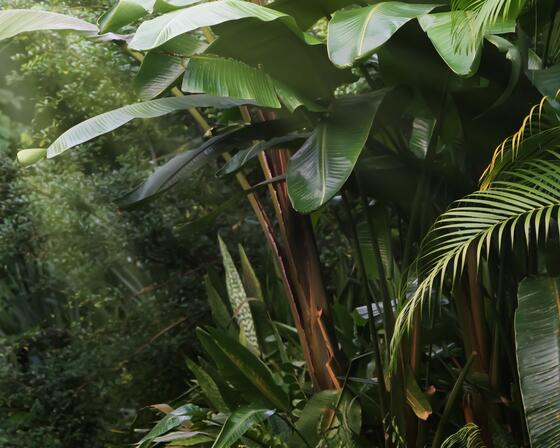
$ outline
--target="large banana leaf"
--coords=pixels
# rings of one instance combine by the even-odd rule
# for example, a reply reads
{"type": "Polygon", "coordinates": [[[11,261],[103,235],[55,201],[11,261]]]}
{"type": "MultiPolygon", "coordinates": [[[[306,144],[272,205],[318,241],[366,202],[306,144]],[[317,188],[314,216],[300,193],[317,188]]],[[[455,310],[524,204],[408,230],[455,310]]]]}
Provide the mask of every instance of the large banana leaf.
{"type": "Polygon", "coordinates": [[[284,411],[289,408],[289,400],[287,395],[284,391],[275,381],[269,368],[253,353],[234,339],[215,330],[206,332],[198,328],[197,335],[204,348],[210,355],[218,367],[221,375],[232,383],[236,390],[251,403],[257,403],[284,411]]]}
{"type": "Polygon", "coordinates": [[[243,407],[234,411],[228,418],[224,424],[216,440],[212,446],[212,448],[228,448],[233,446],[237,446],[236,442],[252,427],[262,422],[267,419],[275,413],[275,411],[270,409],[264,409],[253,407],[243,407]]]}
{"type": "MultiPolygon", "coordinates": [[[[246,20],[224,23],[214,28],[219,37],[209,48],[206,52],[242,61],[253,67],[260,67],[274,79],[297,94],[301,102],[301,98],[306,98],[312,101],[324,99],[327,104],[332,99],[334,89],[342,84],[353,82],[355,79],[349,70],[337,69],[329,60],[325,45],[309,45],[279,21],[265,22],[254,20],[246,20]],[[256,39],[255,36],[261,36],[263,39],[256,39]]],[[[289,96],[277,89],[283,102],[289,96]]]]}
{"type": "Polygon", "coordinates": [[[182,85],[182,91],[193,93],[205,93],[218,96],[252,100],[265,107],[280,108],[281,104],[276,93],[274,82],[267,73],[260,69],[251,67],[244,63],[233,59],[222,58],[211,55],[203,55],[190,58],[188,62],[182,85]]]}
{"type": "Polygon", "coordinates": [[[365,58],[372,54],[382,45],[401,27],[412,19],[428,13],[439,5],[433,4],[412,4],[395,1],[388,1],[361,8],[336,11],[328,27],[328,50],[331,61],[338,66],[345,67],[351,66],[357,61],[365,58]]]}
{"type": "Polygon", "coordinates": [[[257,104],[250,100],[241,100],[203,95],[191,95],[182,97],[165,98],[129,105],[110,111],[89,119],[73,127],[64,133],[50,145],[47,151],[47,157],[51,158],[59,155],[71,148],[114,130],[135,119],[142,118],[153,118],[194,107],[204,107],[227,108],[248,104],[257,104]]]}
{"type": "Polygon", "coordinates": [[[288,166],[287,178],[289,195],[295,209],[303,213],[308,213],[320,207],[335,195],[349,177],[368,137],[377,110],[386,92],[385,88],[372,94],[339,98],[334,103],[328,115],[317,127],[302,147],[291,159],[288,166]]]}
{"type": "Polygon", "coordinates": [[[144,100],[152,99],[159,95],[172,85],[184,72],[186,64],[185,57],[201,53],[207,48],[208,44],[192,35],[185,34],[169,41],[158,49],[150,52],[145,56],[140,69],[134,80],[134,87],[140,98],[144,100]]]}
{"type": "Polygon", "coordinates": [[[205,0],[156,0],[154,8],[156,12],[160,12],[163,13],[172,11],[194,5],[200,3],[205,0]]]}
{"type": "Polygon", "coordinates": [[[89,23],[77,18],[47,11],[14,9],[8,10],[0,11],[0,41],[6,39],[13,37],[20,33],[45,30],[69,30],[82,31],[92,33],[97,33],[98,29],[96,25],[89,23]]]}
{"type": "Polygon", "coordinates": [[[237,146],[245,146],[254,139],[270,138],[293,130],[287,122],[282,120],[274,120],[255,124],[221,134],[208,140],[198,148],[179,154],[160,167],[143,183],[121,200],[121,205],[126,206],[146,200],[167,190],[180,181],[187,178],[195,171],[226,151],[232,150],[237,146]]]}
{"type": "Polygon", "coordinates": [[[526,419],[532,448],[546,448],[560,446],[560,278],[547,278],[543,279],[527,278],[520,285],[518,295],[518,307],[515,314],[515,335],[519,377],[526,419]]]}
{"type": "Polygon", "coordinates": [[[229,21],[251,18],[266,22],[280,20],[293,32],[302,39],[308,39],[298,27],[293,18],[283,13],[245,1],[237,0],[220,0],[209,3],[197,5],[190,8],[169,13],[143,23],[139,27],[129,47],[138,50],[148,50],[159,46],[179,35],[204,27],[212,26],[229,21]]]}
{"type": "Polygon", "coordinates": [[[437,51],[452,71],[461,76],[471,76],[477,71],[480,61],[480,54],[481,50],[480,45],[474,47],[464,42],[459,41],[454,33],[454,27],[465,26],[467,19],[466,14],[462,11],[455,11],[433,14],[428,14],[419,18],[419,22],[422,28],[426,33],[437,51]]]}
{"type": "Polygon", "coordinates": [[[120,0],[114,7],[99,18],[99,25],[102,33],[113,32],[117,31],[124,26],[134,22],[152,11],[156,0],[120,0]]]}

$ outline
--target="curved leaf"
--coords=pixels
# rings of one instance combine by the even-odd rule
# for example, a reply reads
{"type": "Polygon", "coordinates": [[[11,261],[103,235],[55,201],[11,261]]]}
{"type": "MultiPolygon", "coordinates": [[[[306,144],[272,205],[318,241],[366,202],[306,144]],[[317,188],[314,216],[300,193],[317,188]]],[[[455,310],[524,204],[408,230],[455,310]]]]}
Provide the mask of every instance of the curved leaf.
{"type": "Polygon", "coordinates": [[[154,11],[164,13],[191,6],[203,1],[205,0],[156,0],[154,8],[154,11]]]}
{"type": "Polygon", "coordinates": [[[224,424],[216,440],[212,446],[212,448],[228,448],[232,446],[242,437],[244,433],[252,427],[262,422],[274,414],[274,410],[249,407],[243,407],[233,412],[228,418],[224,424]]]}
{"type": "Polygon", "coordinates": [[[280,108],[281,104],[278,99],[272,79],[263,71],[236,60],[222,58],[211,55],[193,56],[188,62],[182,85],[182,91],[193,93],[206,93],[212,95],[242,99],[249,99],[264,107],[280,108]]]}
{"type": "Polygon", "coordinates": [[[165,98],[129,105],[110,111],[89,119],[73,127],[64,133],[47,148],[47,157],[51,158],[59,155],[71,148],[114,130],[135,119],[142,118],[153,118],[194,107],[205,107],[226,108],[255,103],[249,100],[240,100],[202,95],[191,95],[183,97],[165,98]]]}
{"type": "Polygon", "coordinates": [[[124,26],[130,24],[143,17],[152,11],[156,0],[119,0],[119,2],[110,10],[101,16],[98,21],[101,33],[113,32],[117,31],[124,26]]]}
{"type": "Polygon", "coordinates": [[[474,47],[469,45],[467,41],[462,42],[453,35],[455,27],[468,26],[467,21],[466,13],[462,11],[454,11],[448,12],[425,15],[419,18],[420,25],[426,33],[437,51],[445,62],[453,72],[461,76],[471,76],[477,71],[480,63],[480,55],[481,51],[480,44],[474,47]]]}
{"type": "Polygon", "coordinates": [[[224,133],[210,139],[197,148],[180,154],[176,156],[160,167],[142,184],[135,189],[120,201],[122,206],[126,206],[146,200],[165,191],[180,181],[186,178],[198,169],[221,154],[241,145],[246,146],[251,140],[267,138],[293,130],[285,120],[274,120],[255,124],[224,133]]]}
{"type": "Polygon", "coordinates": [[[203,27],[212,26],[222,23],[247,18],[252,18],[266,22],[281,19],[283,23],[297,35],[303,39],[306,39],[292,17],[277,11],[248,2],[237,0],[220,0],[209,3],[197,5],[190,8],[169,13],[143,23],[139,27],[129,47],[138,50],[148,50],[159,46],[177,36],[203,27]]]}
{"type": "Polygon", "coordinates": [[[328,115],[317,127],[311,136],[302,147],[289,161],[287,177],[289,195],[295,209],[303,213],[308,213],[320,207],[333,197],[343,185],[350,175],[368,137],[377,110],[387,90],[383,89],[372,94],[340,98],[335,101],[328,115]]]}
{"type": "Polygon", "coordinates": [[[269,368],[253,353],[237,341],[215,330],[206,332],[198,327],[197,335],[202,345],[214,360],[224,378],[228,379],[239,392],[244,395],[246,399],[252,403],[258,403],[285,411],[289,408],[289,398],[282,388],[276,383],[269,368]]]}
{"type": "Polygon", "coordinates": [[[17,157],[19,163],[24,166],[29,166],[45,158],[46,156],[46,148],[32,148],[30,149],[25,149],[18,152],[17,157]]]}
{"type": "Polygon", "coordinates": [[[365,7],[353,9],[337,11],[328,25],[328,50],[331,61],[338,66],[345,67],[352,66],[356,61],[367,57],[373,53],[382,45],[401,27],[412,19],[428,13],[435,8],[438,4],[412,4],[396,1],[388,1],[365,7]]]}
{"type": "Polygon", "coordinates": [[[258,143],[247,149],[238,152],[216,173],[219,177],[234,173],[243,167],[247,163],[261,152],[273,148],[285,148],[295,144],[302,143],[311,134],[305,133],[294,134],[278,137],[258,143]]]}
{"type": "Polygon", "coordinates": [[[150,52],[145,56],[140,69],[134,80],[134,87],[140,98],[144,100],[149,100],[159,95],[172,85],[184,72],[186,65],[185,56],[191,56],[195,54],[201,53],[207,48],[208,44],[192,35],[184,34],[168,42],[156,50],[150,52]]]}
{"type": "Polygon", "coordinates": [[[12,9],[0,11],[0,41],[6,39],[16,36],[18,34],[26,32],[48,30],[69,30],[89,32],[93,34],[98,32],[97,26],[77,18],[47,11],[32,10],[12,9]]]}
{"type": "Polygon", "coordinates": [[[530,440],[532,448],[546,448],[560,445],[560,278],[549,278],[541,279],[527,278],[520,283],[518,295],[518,307],[515,314],[515,339],[521,391],[530,440]]]}

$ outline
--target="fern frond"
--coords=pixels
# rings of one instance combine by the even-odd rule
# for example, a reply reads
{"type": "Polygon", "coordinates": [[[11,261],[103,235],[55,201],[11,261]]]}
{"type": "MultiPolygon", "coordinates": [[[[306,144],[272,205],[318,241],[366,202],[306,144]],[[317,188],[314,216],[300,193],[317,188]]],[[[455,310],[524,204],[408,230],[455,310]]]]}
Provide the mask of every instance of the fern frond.
{"type": "Polygon", "coordinates": [[[411,328],[416,312],[421,311],[425,303],[434,293],[442,290],[447,273],[451,273],[451,284],[461,273],[466,261],[468,250],[475,250],[477,266],[484,252],[488,258],[492,243],[496,242],[499,253],[505,239],[509,234],[512,244],[517,241],[516,237],[519,232],[528,245],[530,241],[548,237],[552,220],[560,218],[560,153],[552,150],[543,152],[543,157],[517,166],[515,170],[503,174],[507,180],[498,180],[493,182],[488,189],[477,191],[457,201],[437,219],[422,244],[420,254],[417,260],[418,286],[398,314],[391,349],[393,367],[400,342],[407,331],[411,328]]]}
{"type": "Polygon", "coordinates": [[[452,435],[445,440],[441,446],[441,448],[487,448],[482,438],[482,434],[480,429],[475,423],[468,423],[452,435]]]}
{"type": "Polygon", "coordinates": [[[503,141],[496,149],[490,163],[483,173],[480,179],[481,190],[487,190],[492,183],[505,169],[511,169],[513,163],[525,160],[543,148],[549,149],[560,146],[560,118],[557,112],[548,101],[549,97],[544,96],[540,102],[532,107],[529,113],[524,119],[521,126],[517,132],[503,141]]]}

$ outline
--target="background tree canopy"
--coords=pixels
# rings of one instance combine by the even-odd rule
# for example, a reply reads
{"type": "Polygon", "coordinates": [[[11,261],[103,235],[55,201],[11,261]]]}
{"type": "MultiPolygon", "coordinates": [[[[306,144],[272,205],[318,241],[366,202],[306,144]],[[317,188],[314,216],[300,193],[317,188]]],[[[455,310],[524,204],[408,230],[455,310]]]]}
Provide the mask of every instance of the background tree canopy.
{"type": "Polygon", "coordinates": [[[0,368],[1,446],[106,446],[311,447],[560,447],[560,311],[559,274],[560,158],[559,153],[560,11],[555,0],[400,1],[294,0],[126,0],[98,2],[4,0],[0,14],[0,120],[1,184],[0,368]]]}

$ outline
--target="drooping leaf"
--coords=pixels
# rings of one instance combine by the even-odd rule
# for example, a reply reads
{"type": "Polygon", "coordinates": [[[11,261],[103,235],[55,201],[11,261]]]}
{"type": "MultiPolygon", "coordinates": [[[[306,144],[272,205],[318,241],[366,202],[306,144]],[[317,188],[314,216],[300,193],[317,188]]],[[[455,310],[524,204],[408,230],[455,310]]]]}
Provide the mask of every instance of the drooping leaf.
{"type": "Polygon", "coordinates": [[[233,59],[227,59],[205,54],[193,57],[188,61],[182,85],[182,91],[192,93],[205,93],[218,96],[252,100],[259,105],[272,108],[280,108],[281,104],[276,93],[273,80],[262,70],[251,67],[244,63],[233,59]]]}
{"type": "Polygon", "coordinates": [[[187,358],[186,362],[189,369],[195,377],[199,386],[208,402],[213,408],[215,410],[221,412],[228,412],[229,409],[222,396],[218,386],[211,376],[200,366],[193,361],[187,358]]]}
{"type": "Polygon", "coordinates": [[[275,413],[275,411],[270,409],[264,409],[253,407],[242,407],[242,408],[235,410],[228,418],[224,424],[216,440],[212,446],[212,448],[228,448],[233,446],[243,435],[249,429],[267,419],[275,413]]]}
{"type": "Polygon", "coordinates": [[[228,98],[221,98],[205,95],[192,95],[183,97],[165,98],[133,104],[110,111],[89,119],[73,127],[64,133],[50,145],[47,151],[47,157],[52,158],[61,154],[71,148],[114,130],[135,119],[142,118],[153,118],[194,107],[204,107],[227,108],[239,106],[245,104],[254,104],[249,100],[239,100],[228,98]]]}
{"type": "Polygon", "coordinates": [[[452,71],[461,76],[472,76],[478,69],[481,51],[480,44],[473,47],[464,42],[458,41],[454,37],[453,31],[455,26],[460,26],[468,20],[466,14],[461,11],[453,11],[433,14],[429,14],[419,17],[419,24],[426,33],[437,51],[452,71]]]}
{"type": "Polygon", "coordinates": [[[151,20],[143,22],[138,29],[130,45],[131,49],[142,50],[147,50],[155,48],[180,35],[200,28],[212,26],[229,21],[251,18],[267,22],[271,21],[280,20],[294,33],[302,39],[306,38],[296,24],[293,18],[280,12],[248,2],[237,0],[220,0],[209,3],[205,3],[188,8],[168,13],[151,20]]]}
{"type": "Polygon", "coordinates": [[[401,27],[414,18],[428,13],[435,8],[438,4],[412,4],[396,1],[388,1],[360,8],[337,11],[333,16],[328,27],[328,45],[329,57],[334,64],[343,67],[350,67],[357,61],[365,58],[373,53],[390,38],[401,27]]]}
{"type": "Polygon", "coordinates": [[[295,209],[303,213],[308,213],[320,207],[335,195],[349,177],[368,137],[377,110],[387,90],[382,90],[372,94],[340,98],[335,101],[328,115],[317,127],[301,148],[291,159],[288,166],[287,178],[289,195],[295,209]]]}
{"type": "Polygon", "coordinates": [[[239,326],[240,331],[239,338],[240,342],[255,353],[260,353],[259,345],[254,322],[248,298],[246,293],[240,276],[227,247],[221,237],[218,237],[224,267],[226,276],[226,286],[231,307],[235,318],[239,326]]]}
{"type": "Polygon", "coordinates": [[[239,151],[216,173],[219,177],[234,173],[243,167],[247,163],[261,152],[273,148],[284,148],[289,147],[293,144],[301,144],[305,139],[309,137],[309,133],[302,133],[298,134],[292,134],[285,136],[277,137],[263,142],[257,143],[249,148],[239,151]]]}
{"type": "Polygon", "coordinates": [[[34,31],[53,30],[70,30],[87,32],[93,34],[98,33],[98,27],[95,25],[74,17],[46,11],[34,10],[12,9],[0,11],[0,41],[6,39],[10,38],[22,33],[34,31]]]}
{"type": "Polygon", "coordinates": [[[220,370],[221,374],[251,403],[258,403],[284,411],[289,408],[289,399],[285,392],[275,381],[270,370],[257,356],[237,341],[215,330],[204,331],[197,328],[197,335],[204,348],[210,355],[220,370]]]}
{"type": "MultiPolygon", "coordinates": [[[[176,156],[160,167],[143,183],[119,201],[122,206],[128,206],[148,199],[167,190],[180,181],[187,178],[198,169],[225,152],[247,144],[254,139],[268,138],[293,130],[293,124],[283,120],[275,120],[250,125],[221,134],[208,140],[199,147],[180,154],[176,156]]],[[[230,100],[240,104],[246,103],[240,100],[230,100]]],[[[199,95],[194,95],[182,98],[194,98],[199,95]]]]}
{"type": "Polygon", "coordinates": [[[139,447],[142,448],[149,446],[150,444],[155,438],[160,436],[179,426],[184,422],[198,418],[204,417],[205,413],[197,405],[188,404],[177,409],[165,415],[151,430],[151,431],[142,438],[139,443],[139,447]]]}
{"type": "Polygon", "coordinates": [[[156,0],[119,0],[117,4],[110,10],[101,16],[99,20],[99,26],[102,33],[113,32],[117,31],[124,26],[130,24],[152,12],[156,0]]]}
{"type": "Polygon", "coordinates": [[[518,307],[515,314],[515,336],[517,359],[521,391],[530,440],[532,448],[546,448],[560,445],[560,278],[527,278],[520,283],[518,295],[518,307]]]}
{"type": "Polygon", "coordinates": [[[159,95],[168,88],[184,73],[187,61],[186,57],[201,53],[207,48],[208,44],[192,35],[186,34],[178,37],[168,42],[159,48],[150,52],[145,56],[140,69],[134,80],[134,88],[141,99],[146,100],[152,99],[159,95]]]}

